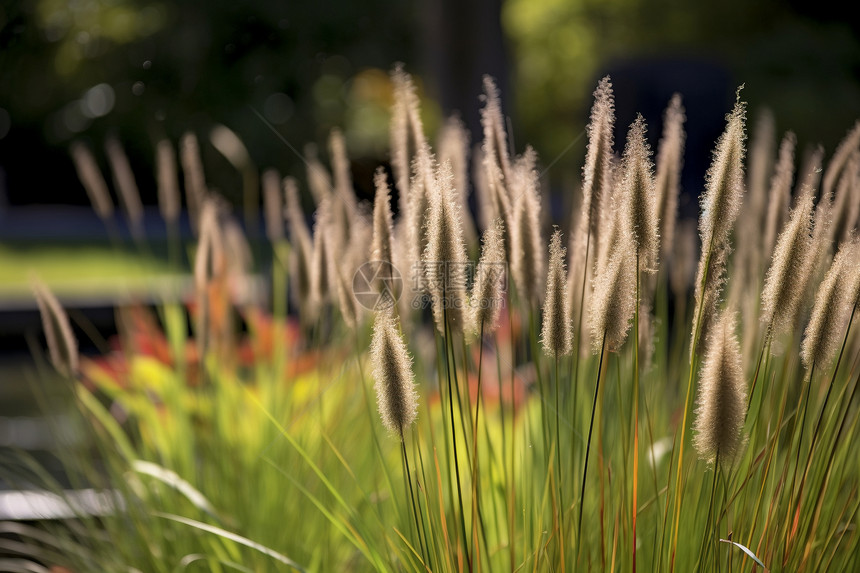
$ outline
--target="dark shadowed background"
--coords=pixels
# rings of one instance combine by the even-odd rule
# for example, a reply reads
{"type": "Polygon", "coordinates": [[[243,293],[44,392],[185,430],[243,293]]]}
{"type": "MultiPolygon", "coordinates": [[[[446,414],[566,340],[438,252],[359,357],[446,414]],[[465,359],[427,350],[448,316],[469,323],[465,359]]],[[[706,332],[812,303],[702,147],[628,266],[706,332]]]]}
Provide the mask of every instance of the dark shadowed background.
{"type": "Polygon", "coordinates": [[[323,144],[332,126],[345,129],[359,193],[369,191],[372,169],[388,157],[389,69],[400,60],[419,80],[428,130],[432,131],[447,114],[460,113],[479,141],[477,114],[481,74],[489,73],[498,79],[517,151],[529,142],[536,148],[544,165],[553,164],[547,180],[557,192],[575,187],[584,149],[583,129],[593,88],[601,74],[611,73],[616,88],[619,142],[637,110],[647,118],[653,144],[658,138],[662,110],[674,90],[684,94],[691,134],[684,180],[686,191],[697,191],[713,143],[739,83],[753,115],[764,105],[774,110],[778,130],[795,129],[801,148],[821,142],[829,152],[860,112],[860,22],[848,18],[835,0],[814,3],[730,0],[715,3],[668,0],[432,0],[405,2],[386,0],[309,2],[210,0],[35,0],[0,4],[0,205],[4,207],[49,204],[87,205],[67,154],[74,138],[88,142],[103,162],[103,140],[116,133],[126,145],[146,205],[154,205],[153,144],[165,135],[175,139],[191,128],[201,137],[207,171],[226,197],[239,197],[239,177],[205,139],[214,124],[227,125],[242,138],[259,168],[275,166],[283,173],[304,174],[300,160],[272,131],[272,127],[299,151],[308,141],[323,144]]]}

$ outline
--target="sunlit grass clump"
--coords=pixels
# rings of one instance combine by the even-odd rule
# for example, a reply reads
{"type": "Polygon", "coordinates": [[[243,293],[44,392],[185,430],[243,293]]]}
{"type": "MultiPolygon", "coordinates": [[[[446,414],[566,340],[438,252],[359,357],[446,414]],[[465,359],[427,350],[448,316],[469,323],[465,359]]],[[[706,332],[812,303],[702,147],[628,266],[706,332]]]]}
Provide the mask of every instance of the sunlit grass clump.
{"type": "MultiPolygon", "coordinates": [[[[642,115],[632,120],[625,143],[614,142],[614,93],[609,77],[600,80],[594,95],[578,210],[562,218],[545,211],[539,157],[530,146],[518,155],[508,141],[497,86],[487,77],[481,97],[483,140],[473,156],[461,123],[448,122],[435,149],[425,134],[413,81],[399,66],[392,74],[391,175],[381,167],[373,179],[373,203],[356,199],[343,133],[333,131],[328,147],[331,170],[314,154],[305,173],[284,178],[269,169],[262,178],[269,249],[251,249],[225,201],[209,189],[196,135],[182,137],[178,163],[171,142],[158,142],[158,182],[175,268],[194,272],[193,296],[182,305],[175,296],[151,311],[133,304],[118,309],[121,331],[114,352],[78,358],[65,317],[44,286],[37,285],[51,361],[67,378],[76,402],[98,438],[98,469],[85,454],[67,456],[75,480],[117,493],[113,509],[98,519],[85,516],[30,543],[39,560],[82,570],[174,571],[195,566],[214,570],[433,571],[721,570],[853,571],[860,567],[858,429],[859,338],[852,327],[860,297],[860,251],[857,236],[860,196],[860,123],[829,159],[819,149],[801,170],[794,170],[794,134],[786,134],[777,157],[772,122],[761,122],[747,145],[746,107],[740,90],[714,151],[701,198],[698,252],[691,221],[675,222],[685,137],[682,95],[671,98],[654,155],[642,115]],[[197,240],[186,261],[177,233],[178,164],[182,166],[187,208],[197,240]],[[268,299],[253,295],[248,276],[256,270],[270,278],[268,299]],[[316,208],[310,220],[300,207],[305,193],[316,208]]],[[[98,214],[110,222],[114,208],[90,150],[76,143],[71,152],[98,214]]],[[[258,179],[240,141],[220,127],[211,142],[244,174],[246,203],[256,209],[258,179]]],[[[116,185],[135,190],[117,141],[108,143],[116,185]]]]}

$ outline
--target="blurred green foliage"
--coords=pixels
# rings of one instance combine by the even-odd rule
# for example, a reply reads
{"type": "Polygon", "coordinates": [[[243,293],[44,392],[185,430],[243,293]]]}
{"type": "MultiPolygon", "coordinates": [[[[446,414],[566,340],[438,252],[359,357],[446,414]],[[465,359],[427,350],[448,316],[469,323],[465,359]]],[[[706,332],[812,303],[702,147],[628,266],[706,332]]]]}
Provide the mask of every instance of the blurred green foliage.
{"type": "MultiPolygon", "coordinates": [[[[389,88],[387,72],[397,60],[420,78],[446,39],[439,34],[457,28],[454,22],[432,20],[431,0],[396,2],[389,0],[310,2],[207,0],[23,0],[0,4],[0,157],[12,203],[87,203],[82,189],[67,187],[75,177],[65,149],[73,138],[86,138],[100,156],[105,135],[114,132],[125,142],[146,203],[155,203],[152,144],[165,135],[175,140],[189,128],[205,139],[213,124],[226,124],[242,138],[259,167],[271,166],[299,175],[304,171],[299,157],[278,138],[284,138],[299,152],[307,141],[323,145],[331,127],[343,127],[358,171],[357,184],[368,186],[376,163],[387,160],[389,88]],[[52,165],[51,170],[33,170],[35,163],[52,165]]],[[[546,165],[558,157],[568,181],[575,182],[585,145],[581,133],[596,80],[614,62],[683,60],[720,65],[738,85],[744,82],[751,111],[767,105],[775,111],[779,130],[796,129],[801,146],[823,142],[829,152],[860,112],[860,26],[846,17],[841,4],[828,0],[810,6],[798,0],[728,0],[716,3],[672,0],[504,0],[501,11],[480,16],[501,21],[509,42],[513,74],[502,95],[512,117],[518,150],[532,142],[546,165]]],[[[203,145],[204,160],[221,193],[231,197],[242,186],[238,175],[212,147],[203,145]]],[[[430,134],[445,110],[424,102],[430,134]]],[[[468,41],[476,50],[496,49],[477,33],[468,41]]],[[[432,91],[439,78],[424,77],[432,91]]],[[[658,138],[658,126],[652,126],[650,138],[658,138]]]]}
{"type": "MultiPolygon", "coordinates": [[[[795,129],[802,145],[823,142],[829,154],[860,113],[860,39],[857,22],[847,18],[843,6],[828,0],[809,6],[800,2],[726,0],[719,2],[689,2],[674,0],[506,0],[502,20],[513,45],[516,111],[524,139],[543,145],[545,161],[563,152],[584,124],[592,90],[611,62],[688,60],[715,63],[727,69],[736,85],[747,84],[743,95],[753,110],[766,106],[774,110],[779,130],[795,129]]],[[[565,163],[579,163],[584,149],[584,138],[565,155],[565,163]]],[[[652,141],[660,133],[651,131],[652,141]]]]}

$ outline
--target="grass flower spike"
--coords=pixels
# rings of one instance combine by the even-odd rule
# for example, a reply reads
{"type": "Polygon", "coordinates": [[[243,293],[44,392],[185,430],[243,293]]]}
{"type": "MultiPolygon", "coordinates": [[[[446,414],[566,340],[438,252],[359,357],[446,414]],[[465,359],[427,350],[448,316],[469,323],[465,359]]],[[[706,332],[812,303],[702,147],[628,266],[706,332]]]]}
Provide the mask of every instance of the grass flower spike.
{"type": "Polygon", "coordinates": [[[434,178],[434,188],[430,194],[430,217],[428,223],[428,243],[422,260],[426,283],[432,298],[432,304],[435,321],[440,332],[445,332],[445,315],[452,330],[463,331],[464,327],[466,296],[465,270],[468,261],[465,247],[458,203],[452,184],[453,180],[450,163],[446,162],[437,171],[434,178]]]}
{"type": "Polygon", "coordinates": [[[686,119],[680,94],[674,94],[664,116],[663,134],[658,149],[656,161],[655,189],[658,212],[659,233],[661,241],[661,254],[664,259],[669,257],[672,253],[674,240],[678,197],[680,190],[680,179],[683,162],[683,157],[685,138],[684,123],[686,119]]]}
{"type": "Polygon", "coordinates": [[[171,223],[176,221],[179,217],[181,207],[175,150],[169,139],[164,139],[158,142],[156,149],[156,171],[158,194],[158,201],[161,213],[164,220],[171,223]]]}
{"type": "Polygon", "coordinates": [[[45,284],[38,280],[32,280],[32,288],[39,311],[52,365],[64,376],[75,376],[79,369],[79,363],[78,346],[69,322],[68,316],[55,296],[45,284]]]}
{"type": "Polygon", "coordinates": [[[378,312],[375,319],[370,352],[379,410],[383,424],[392,433],[396,435],[402,440],[406,429],[414,422],[417,416],[417,405],[418,397],[415,387],[412,360],[399,329],[398,321],[389,310],[378,312]]]}
{"type": "Polygon", "coordinates": [[[78,176],[88,195],[96,214],[105,222],[113,216],[114,208],[105,180],[91,151],[86,145],[80,142],[73,142],[70,151],[78,176]]]}
{"type": "Polygon", "coordinates": [[[572,351],[573,341],[573,336],[570,299],[566,296],[567,274],[565,265],[566,251],[561,242],[561,231],[556,229],[552,236],[549,248],[549,263],[541,335],[541,341],[544,351],[548,356],[555,357],[565,356],[572,351]]]}
{"type": "Polygon", "coordinates": [[[700,393],[698,398],[693,443],[701,458],[712,462],[716,459],[728,462],[740,453],[743,442],[742,433],[746,409],[747,394],[739,343],[736,331],[736,319],[734,313],[726,312],[716,322],[708,340],[701,374],[700,393]]]}
{"type": "Polygon", "coordinates": [[[647,269],[655,269],[659,243],[656,208],[657,208],[650,156],[650,150],[645,137],[646,127],[642,116],[638,114],[636,119],[630,127],[622,162],[623,177],[622,186],[624,197],[623,201],[626,223],[626,232],[630,234],[636,254],[640,262],[640,267],[647,269]]]}
{"type": "Polygon", "coordinates": [[[842,245],[818,290],[809,323],[805,331],[801,351],[801,357],[807,370],[814,363],[821,367],[826,367],[838,351],[851,310],[856,301],[856,293],[851,292],[852,283],[858,284],[860,275],[860,241],[855,237],[842,245]]]}
{"type": "Polygon", "coordinates": [[[484,232],[483,239],[483,246],[480,259],[476,269],[475,280],[470,298],[471,310],[471,323],[473,332],[478,335],[482,332],[486,335],[494,332],[499,327],[499,317],[505,301],[505,290],[506,272],[504,240],[505,229],[501,219],[497,219],[493,225],[484,232]]]}

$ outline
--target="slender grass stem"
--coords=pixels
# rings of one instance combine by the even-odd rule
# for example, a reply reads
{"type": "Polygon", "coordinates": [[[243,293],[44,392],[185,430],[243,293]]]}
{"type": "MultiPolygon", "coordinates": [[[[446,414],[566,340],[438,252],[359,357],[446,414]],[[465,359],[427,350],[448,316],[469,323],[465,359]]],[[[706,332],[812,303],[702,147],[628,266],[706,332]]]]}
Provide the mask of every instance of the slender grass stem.
{"type": "Polygon", "coordinates": [[[606,338],[606,332],[604,331],[601,344],[601,348],[593,403],[586,448],[583,473],[581,486],[580,505],[578,521],[577,534],[578,541],[577,546],[577,554],[580,554],[582,543],[582,522],[583,510],[585,503],[585,495],[587,474],[590,449],[598,398],[599,394],[601,376],[603,367],[606,338]]]}
{"type": "Polygon", "coordinates": [[[478,450],[478,431],[480,407],[482,388],[482,369],[483,347],[484,322],[482,318],[479,330],[479,337],[478,341],[479,347],[477,393],[473,426],[473,451],[472,474],[472,512],[473,534],[471,542],[472,544],[472,554],[477,557],[476,549],[477,541],[477,532],[475,524],[478,523],[478,491],[479,473],[478,450]]]}
{"type": "Polygon", "coordinates": [[[633,403],[634,414],[633,419],[633,463],[632,524],[632,571],[635,573],[636,569],[637,543],[636,544],[637,531],[638,497],[639,440],[638,436],[639,416],[639,327],[640,299],[640,283],[641,279],[639,253],[637,249],[636,258],[636,279],[635,296],[634,329],[633,335],[634,341],[633,403]]]}
{"type": "Polygon", "coordinates": [[[403,434],[401,430],[400,439],[403,467],[406,482],[408,486],[408,492],[413,516],[416,529],[416,535],[418,538],[424,564],[429,568],[433,568],[426,550],[426,544],[421,533],[422,529],[419,523],[419,513],[416,504],[411,475],[403,434]]]}
{"type": "MultiPolygon", "coordinates": [[[[466,562],[470,573],[472,572],[472,562],[469,551],[469,537],[466,531],[464,507],[460,479],[458,448],[456,435],[453,400],[453,385],[451,372],[456,368],[453,363],[453,345],[451,339],[451,331],[448,316],[446,295],[443,294],[443,308],[445,337],[446,369],[450,418],[454,463],[454,471],[459,507],[459,520],[466,562]]],[[[459,386],[456,391],[459,397],[459,386]]]]}
{"type": "Polygon", "coordinates": [[[559,412],[561,405],[559,399],[559,388],[560,384],[559,373],[559,357],[555,356],[554,364],[555,388],[555,398],[556,402],[555,406],[556,430],[556,457],[557,463],[556,467],[560,517],[559,522],[559,544],[561,560],[561,571],[564,573],[565,569],[565,556],[564,549],[566,542],[566,538],[564,532],[564,525],[565,507],[562,487],[561,461],[560,422],[559,412]]]}
{"type": "Polygon", "coordinates": [[[714,473],[708,507],[708,512],[705,524],[705,529],[702,540],[699,553],[699,565],[697,570],[702,571],[706,566],[711,544],[708,542],[711,532],[711,519],[714,514],[714,501],[717,481],[717,477],[720,461],[719,450],[717,450],[716,458],[714,466],[714,473]]]}

